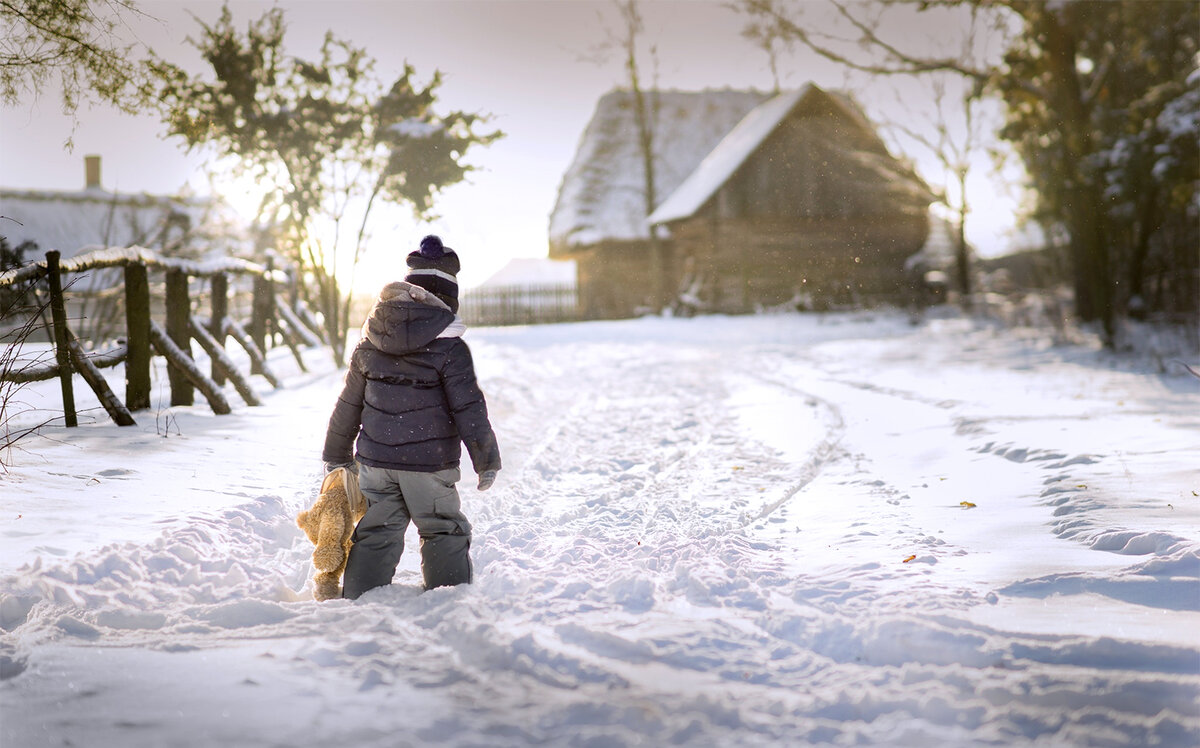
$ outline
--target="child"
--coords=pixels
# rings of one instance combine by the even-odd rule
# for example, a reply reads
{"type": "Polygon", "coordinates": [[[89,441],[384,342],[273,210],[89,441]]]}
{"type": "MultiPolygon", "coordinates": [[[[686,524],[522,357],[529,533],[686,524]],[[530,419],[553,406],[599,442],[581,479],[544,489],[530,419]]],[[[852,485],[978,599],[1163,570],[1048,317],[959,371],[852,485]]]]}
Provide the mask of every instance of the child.
{"type": "Polygon", "coordinates": [[[407,259],[409,271],[404,281],[386,285],[363,327],[363,337],[352,354],[344,386],[329,422],[323,454],[327,469],[359,466],[359,484],[369,506],[356,527],[345,571],[343,596],[352,599],[375,587],[389,584],[403,551],[404,537],[410,519],[418,528],[424,589],[472,582],[472,568],[469,556],[471,526],[461,511],[456,484],[460,477],[461,444],[465,443],[482,492],[491,486],[501,465],[497,442],[489,421],[484,396],[477,384],[469,348],[461,338],[466,328],[457,316],[459,258],[437,236],[429,235],[407,259]]]}

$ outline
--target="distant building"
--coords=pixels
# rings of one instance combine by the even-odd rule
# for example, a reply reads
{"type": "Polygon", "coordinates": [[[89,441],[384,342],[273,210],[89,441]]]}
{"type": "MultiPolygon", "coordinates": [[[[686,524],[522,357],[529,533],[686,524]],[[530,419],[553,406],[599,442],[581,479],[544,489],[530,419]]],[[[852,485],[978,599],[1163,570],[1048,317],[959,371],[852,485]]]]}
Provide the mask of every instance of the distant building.
{"type": "MultiPolygon", "coordinates": [[[[6,246],[6,255],[18,254],[26,262],[43,259],[46,252],[57,249],[64,260],[94,248],[140,246],[170,255],[201,259],[211,256],[244,255],[251,247],[245,227],[227,206],[211,198],[109,192],[100,185],[100,157],[88,155],[85,159],[85,187],[77,191],[0,189],[0,237],[6,246]]],[[[104,273],[96,273],[77,285],[77,290],[102,288],[110,285],[104,273]]]]}
{"type": "MultiPolygon", "coordinates": [[[[0,272],[22,264],[43,260],[49,250],[58,250],[63,260],[99,248],[140,246],[170,256],[199,260],[221,257],[253,255],[254,246],[245,223],[224,203],[212,198],[107,192],[100,183],[100,156],[86,156],[85,161],[85,185],[78,191],[0,189],[0,272]]],[[[75,326],[74,331],[85,339],[100,340],[121,334],[123,296],[112,291],[123,283],[123,272],[116,267],[82,272],[67,278],[68,312],[75,326]]],[[[236,296],[244,292],[245,279],[236,279],[231,292],[236,296]]]]}
{"type": "Polygon", "coordinates": [[[677,302],[710,311],[741,312],[792,302],[824,306],[904,299],[912,293],[904,261],[923,247],[929,232],[931,191],[909,166],[892,156],[858,106],[846,96],[811,86],[773,96],[745,91],[648,92],[655,119],[656,208],[647,216],[631,95],[620,90],[602,97],[562,183],[550,223],[550,257],[577,259],[580,301],[587,317],[619,317],[677,302]],[[654,257],[650,228],[658,230],[658,257],[654,257]]]}
{"type": "Polygon", "coordinates": [[[546,258],[513,258],[499,270],[475,288],[480,289],[490,289],[512,287],[560,286],[576,287],[576,262],[572,260],[557,260],[546,258]]]}
{"type": "Polygon", "coordinates": [[[572,321],[580,318],[576,278],[576,262],[572,260],[556,260],[545,258],[514,258],[480,285],[464,291],[461,296],[460,312],[467,323],[474,325],[506,325],[572,321]]]}

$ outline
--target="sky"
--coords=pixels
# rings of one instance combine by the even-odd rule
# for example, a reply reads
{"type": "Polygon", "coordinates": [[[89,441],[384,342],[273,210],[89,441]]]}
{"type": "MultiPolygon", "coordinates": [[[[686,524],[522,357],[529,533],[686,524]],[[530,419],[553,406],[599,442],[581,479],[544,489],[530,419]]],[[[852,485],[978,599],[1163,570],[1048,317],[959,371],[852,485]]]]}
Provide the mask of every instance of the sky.
{"type": "MultiPolygon", "coordinates": [[[[472,0],[341,2],[294,0],[272,3],[237,1],[229,5],[240,28],[276,4],[285,10],[287,49],[300,56],[314,55],[327,30],[362,47],[376,60],[379,77],[390,81],[410,62],[422,82],[438,70],[445,76],[436,109],[480,112],[508,136],[488,147],[471,151],[467,159],[476,169],[464,183],[445,189],[435,207],[436,219],[417,224],[406,209],[381,213],[359,278],[374,286],[377,277],[403,271],[402,260],[425,233],[438,232],[464,261],[460,281],[466,288],[480,283],[514,257],[544,257],[547,252],[547,228],[558,187],[599,98],[626,80],[620,59],[615,53],[598,60],[596,50],[619,24],[613,3],[588,0],[472,0]]],[[[163,140],[163,126],[153,115],[130,117],[103,106],[82,107],[76,123],[62,115],[53,91],[0,111],[0,187],[75,190],[83,186],[83,156],[101,155],[104,187],[121,191],[175,193],[185,185],[202,194],[212,191],[203,153],[185,154],[179,142],[163,140]],[[74,140],[74,150],[63,149],[68,137],[74,140]]],[[[740,35],[746,20],[723,3],[704,0],[653,0],[642,3],[645,48],[640,51],[644,80],[657,81],[659,87],[686,90],[725,88],[768,90],[774,85],[766,54],[740,35]]],[[[146,0],[138,5],[145,16],[128,18],[128,35],[163,56],[193,70],[199,59],[185,39],[199,28],[192,16],[210,23],[221,13],[221,2],[146,0]]],[[[986,206],[968,227],[968,235],[983,254],[997,254],[1013,221],[1014,200],[976,173],[975,205],[986,206]]],[[[849,84],[843,69],[796,51],[780,60],[780,85],[790,89],[811,82],[835,90],[849,84]]],[[[859,94],[868,112],[896,98],[894,91],[868,90],[859,94]]],[[[236,206],[246,190],[216,185],[236,206]]],[[[938,180],[936,165],[917,162],[927,180],[938,180]]],[[[244,196],[239,207],[252,211],[244,196]]]]}

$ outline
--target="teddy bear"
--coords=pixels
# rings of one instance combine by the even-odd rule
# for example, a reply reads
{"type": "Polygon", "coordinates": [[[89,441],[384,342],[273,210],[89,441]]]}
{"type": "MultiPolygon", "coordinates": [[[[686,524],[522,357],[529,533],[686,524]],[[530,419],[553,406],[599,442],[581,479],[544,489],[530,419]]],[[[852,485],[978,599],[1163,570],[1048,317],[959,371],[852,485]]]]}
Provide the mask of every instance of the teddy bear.
{"type": "Polygon", "coordinates": [[[352,543],[351,536],[356,525],[366,511],[366,500],[359,488],[357,474],[343,466],[328,472],[322,482],[319,495],[311,508],[298,514],[297,523],[316,547],[312,555],[313,565],[317,572],[314,577],[314,597],[318,602],[341,596],[340,582],[352,543]]]}

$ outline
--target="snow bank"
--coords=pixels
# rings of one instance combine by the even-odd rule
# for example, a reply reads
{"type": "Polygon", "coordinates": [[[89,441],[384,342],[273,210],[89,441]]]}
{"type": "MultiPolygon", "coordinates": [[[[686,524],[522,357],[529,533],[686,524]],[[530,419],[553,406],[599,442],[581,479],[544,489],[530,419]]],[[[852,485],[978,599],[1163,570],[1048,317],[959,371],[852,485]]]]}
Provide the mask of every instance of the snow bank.
{"type": "Polygon", "coordinates": [[[170,437],[148,424],[126,430],[102,423],[45,434],[3,478],[4,553],[0,567],[0,737],[5,744],[172,745],[530,745],[1054,744],[1191,745],[1200,740],[1200,512],[1195,380],[1116,363],[1094,347],[1060,347],[956,318],[911,325],[902,317],[885,314],[669,319],[472,330],[468,335],[506,459],[499,481],[486,495],[463,486],[464,508],[474,525],[475,585],[421,593],[413,533],[393,584],[349,602],[313,603],[308,585],[310,547],[292,520],[318,488],[320,441],[341,377],[320,367],[266,396],[267,405],[216,418],[202,408],[170,409],[170,437]]]}

